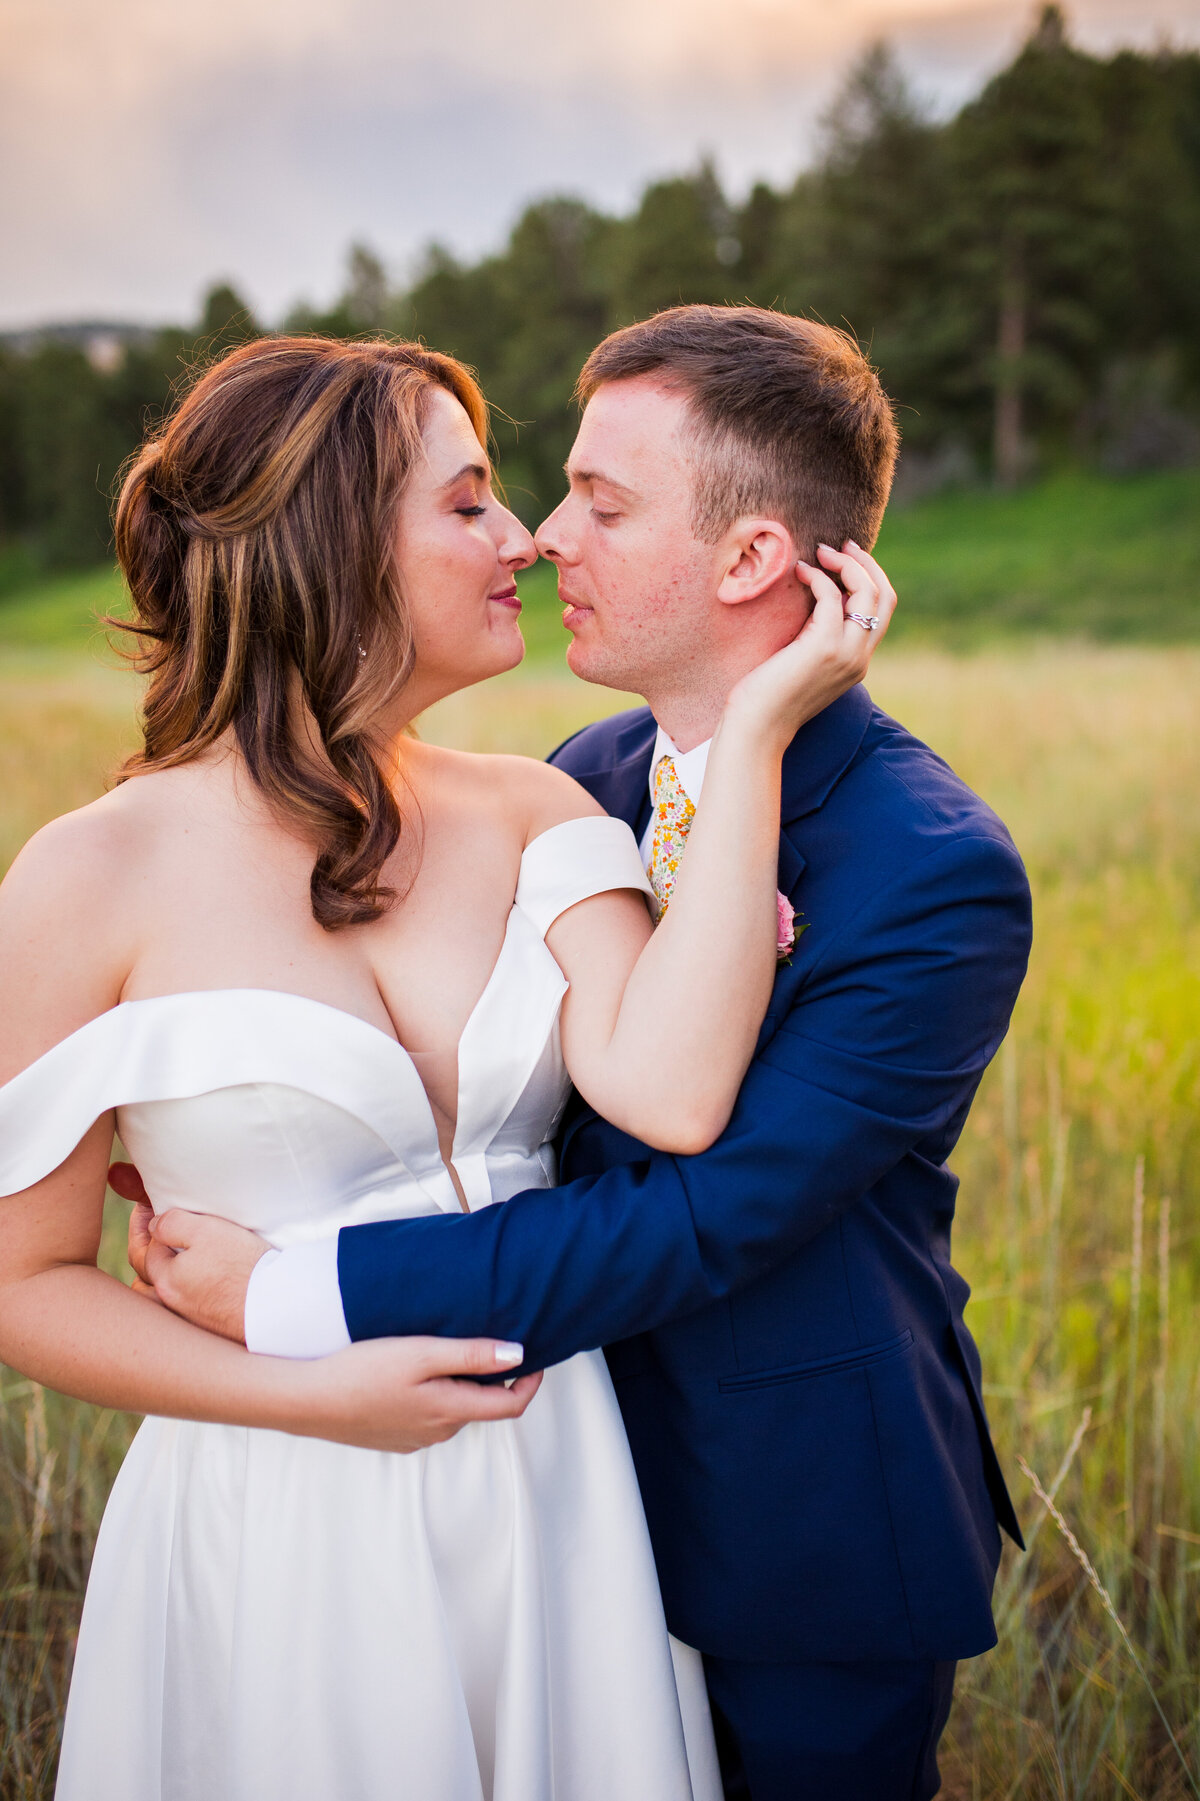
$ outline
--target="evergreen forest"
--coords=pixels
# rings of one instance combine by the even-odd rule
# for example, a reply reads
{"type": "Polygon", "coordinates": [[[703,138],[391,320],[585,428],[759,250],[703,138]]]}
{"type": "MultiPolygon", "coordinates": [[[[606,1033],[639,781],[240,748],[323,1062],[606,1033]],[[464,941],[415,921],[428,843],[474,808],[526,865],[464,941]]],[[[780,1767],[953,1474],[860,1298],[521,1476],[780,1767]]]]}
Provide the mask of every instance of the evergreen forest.
{"type": "MultiPolygon", "coordinates": [[[[711,164],[649,185],[628,217],[611,217],[570,196],[543,197],[525,210],[502,249],[471,264],[432,244],[408,285],[398,290],[368,247],[351,248],[343,294],[327,312],[298,305],[281,326],[349,337],[383,331],[417,337],[463,358],[477,370],[495,409],[499,461],[511,503],[531,521],[556,499],[574,427],[573,383],[586,353],[606,331],[680,301],[759,302],[847,327],[870,352],[898,406],[904,441],[898,500],[955,484],[1011,487],[1076,466],[1123,472],[1200,463],[1200,52],[1168,48],[1095,57],[1073,45],[1061,8],[1045,5],[1017,57],[951,118],[932,118],[915,102],[886,44],[863,55],[828,115],[818,157],[784,190],[760,183],[739,201],[729,198],[711,164]]],[[[0,343],[0,590],[22,585],[39,569],[94,563],[106,554],[112,488],[122,464],[191,369],[263,327],[231,286],[216,286],[194,325],[129,334],[118,355],[99,358],[61,332],[0,343]]]]}

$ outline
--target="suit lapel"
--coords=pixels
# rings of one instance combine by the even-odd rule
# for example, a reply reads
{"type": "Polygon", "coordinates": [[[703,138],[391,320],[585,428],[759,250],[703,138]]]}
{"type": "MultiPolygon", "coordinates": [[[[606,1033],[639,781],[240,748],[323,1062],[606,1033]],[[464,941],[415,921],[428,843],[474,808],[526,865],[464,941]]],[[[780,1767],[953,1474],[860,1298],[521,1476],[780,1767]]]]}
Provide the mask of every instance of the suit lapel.
{"type": "Polygon", "coordinates": [[[807,862],[800,847],[803,831],[800,821],[821,807],[859,749],[874,709],[866,690],[859,685],[802,728],[784,755],[781,788],[781,829],[779,851],[779,889],[792,900],[807,862]]]}
{"type": "Polygon", "coordinates": [[[785,828],[821,806],[858,751],[875,708],[866,690],[860,685],[853,688],[800,729],[784,756],[782,769],[781,822],[785,828]]]}
{"type": "Polygon", "coordinates": [[[624,819],[640,841],[650,816],[649,777],[650,761],[658,727],[647,709],[640,710],[614,738],[602,768],[577,773],[577,778],[610,815],[624,819]]]}
{"type": "Polygon", "coordinates": [[[779,866],[778,887],[783,894],[791,899],[798,885],[806,865],[806,860],[788,831],[781,830],[779,845],[779,866]]]}
{"type": "MultiPolygon", "coordinates": [[[[803,727],[783,756],[781,803],[780,888],[789,895],[803,870],[804,860],[790,826],[821,806],[859,748],[874,710],[866,690],[858,685],[803,727]]],[[[633,712],[623,726],[597,748],[597,767],[574,770],[575,775],[611,815],[625,819],[639,838],[650,818],[649,768],[657,727],[649,708],[633,712]]]]}
{"type": "MultiPolygon", "coordinates": [[[[860,747],[873,712],[873,705],[865,689],[858,685],[800,730],[784,757],[781,790],[781,830],[779,848],[779,889],[794,903],[807,860],[800,846],[803,835],[802,821],[822,806],[860,747]]],[[[793,1000],[797,973],[785,966],[778,974],[758,1041],[758,1049],[770,1038],[793,1000]]]]}

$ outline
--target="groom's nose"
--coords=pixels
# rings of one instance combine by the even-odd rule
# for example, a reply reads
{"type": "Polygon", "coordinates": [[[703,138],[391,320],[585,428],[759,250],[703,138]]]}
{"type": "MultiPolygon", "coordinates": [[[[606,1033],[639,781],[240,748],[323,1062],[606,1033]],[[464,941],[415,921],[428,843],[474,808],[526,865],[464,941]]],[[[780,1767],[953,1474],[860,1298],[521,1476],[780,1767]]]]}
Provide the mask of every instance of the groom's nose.
{"type": "Polygon", "coordinates": [[[552,512],[535,532],[534,541],[539,554],[550,561],[557,563],[571,560],[564,516],[565,502],[552,512]]]}

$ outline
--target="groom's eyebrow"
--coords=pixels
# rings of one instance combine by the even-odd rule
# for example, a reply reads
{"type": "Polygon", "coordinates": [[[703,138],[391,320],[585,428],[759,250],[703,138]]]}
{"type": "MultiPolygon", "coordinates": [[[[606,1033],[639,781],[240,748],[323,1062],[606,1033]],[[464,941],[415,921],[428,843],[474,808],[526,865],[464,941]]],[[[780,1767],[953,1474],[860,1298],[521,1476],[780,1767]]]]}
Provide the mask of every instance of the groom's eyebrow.
{"type": "Polygon", "coordinates": [[[635,491],[602,471],[574,468],[567,462],[563,468],[569,479],[588,484],[600,483],[630,498],[635,498],[635,491]]]}

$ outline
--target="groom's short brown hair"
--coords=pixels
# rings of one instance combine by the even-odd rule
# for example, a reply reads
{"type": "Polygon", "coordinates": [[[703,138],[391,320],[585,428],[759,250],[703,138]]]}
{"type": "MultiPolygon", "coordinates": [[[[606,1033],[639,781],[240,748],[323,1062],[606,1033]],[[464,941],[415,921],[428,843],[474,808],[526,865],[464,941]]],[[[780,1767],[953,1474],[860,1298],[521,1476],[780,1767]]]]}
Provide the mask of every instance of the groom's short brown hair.
{"type": "Polygon", "coordinates": [[[603,383],[650,374],[688,394],[697,474],[694,523],[698,537],[714,543],[737,518],[759,514],[777,519],[791,531],[800,555],[811,561],[821,541],[839,548],[848,537],[869,550],[877,535],[890,490],[899,440],[891,404],[873,368],[849,333],[813,321],[754,306],[677,305],[609,335],[589,356],[578,381],[577,397],[585,403],[603,383]]]}

